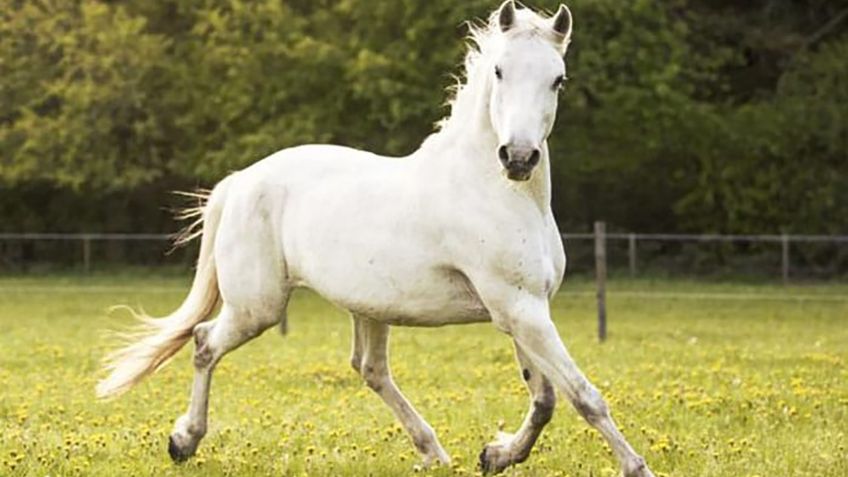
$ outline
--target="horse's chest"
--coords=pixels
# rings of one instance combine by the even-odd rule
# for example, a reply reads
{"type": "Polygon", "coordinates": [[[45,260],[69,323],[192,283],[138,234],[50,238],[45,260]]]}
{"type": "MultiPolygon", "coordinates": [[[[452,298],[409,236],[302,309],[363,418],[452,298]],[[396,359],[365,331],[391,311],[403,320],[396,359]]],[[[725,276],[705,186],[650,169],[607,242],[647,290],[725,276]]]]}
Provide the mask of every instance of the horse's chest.
{"type": "Polygon", "coordinates": [[[564,270],[564,254],[557,227],[550,210],[540,210],[537,204],[520,194],[498,190],[484,194],[472,195],[463,204],[460,218],[455,222],[457,233],[452,252],[463,270],[472,270],[489,281],[499,282],[532,292],[545,293],[558,287],[564,270]]]}
{"type": "Polygon", "coordinates": [[[494,222],[492,226],[483,228],[465,242],[476,241],[476,247],[464,247],[469,252],[457,254],[463,269],[475,272],[475,276],[484,277],[486,281],[498,282],[530,293],[548,294],[559,286],[564,271],[565,261],[562,243],[554,226],[549,226],[543,221],[536,222],[528,220],[523,222],[515,221],[494,222]]]}
{"type": "Polygon", "coordinates": [[[490,271],[492,280],[497,280],[521,290],[533,293],[549,294],[559,283],[561,275],[556,258],[549,248],[534,243],[534,246],[523,249],[516,247],[509,248],[505,247],[497,249],[491,253],[485,266],[486,270],[490,271]]]}

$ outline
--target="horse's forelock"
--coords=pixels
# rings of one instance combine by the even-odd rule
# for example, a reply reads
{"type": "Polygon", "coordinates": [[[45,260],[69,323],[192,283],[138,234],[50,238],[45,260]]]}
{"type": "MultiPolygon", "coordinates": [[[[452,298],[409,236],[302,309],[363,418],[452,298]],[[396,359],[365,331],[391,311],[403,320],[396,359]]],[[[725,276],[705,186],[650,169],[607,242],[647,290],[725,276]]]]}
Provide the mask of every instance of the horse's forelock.
{"type": "Polygon", "coordinates": [[[443,129],[449,121],[451,117],[462,113],[461,109],[468,106],[460,99],[463,94],[475,86],[474,81],[478,76],[474,74],[479,65],[485,63],[484,59],[493,49],[493,42],[503,38],[525,38],[529,36],[541,38],[556,46],[563,40],[552,28],[549,18],[540,15],[528,8],[517,8],[515,12],[515,24],[506,32],[501,31],[499,23],[499,9],[492,12],[486,21],[469,21],[465,23],[469,31],[467,38],[467,50],[464,58],[462,74],[456,76],[457,82],[448,88],[448,97],[446,104],[450,109],[450,114],[436,123],[437,129],[443,129]]]}

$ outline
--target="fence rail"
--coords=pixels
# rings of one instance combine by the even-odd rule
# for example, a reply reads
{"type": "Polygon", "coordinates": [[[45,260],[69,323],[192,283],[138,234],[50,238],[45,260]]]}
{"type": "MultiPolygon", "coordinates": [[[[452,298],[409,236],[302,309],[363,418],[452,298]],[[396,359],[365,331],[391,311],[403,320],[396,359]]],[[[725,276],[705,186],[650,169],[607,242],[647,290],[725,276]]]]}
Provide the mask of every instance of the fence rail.
{"type": "MultiPolygon", "coordinates": [[[[781,245],[781,270],[783,281],[789,281],[791,268],[790,244],[799,243],[819,243],[848,244],[848,235],[778,234],[685,234],[653,233],[606,233],[602,237],[603,241],[627,241],[628,269],[633,276],[637,273],[639,242],[685,242],[706,243],[710,242],[725,243],[772,243],[781,245]]],[[[149,233],[0,233],[0,241],[76,241],[81,243],[80,254],[84,269],[89,272],[92,262],[92,242],[115,241],[169,241],[173,239],[173,234],[149,233]]],[[[598,238],[595,233],[572,233],[564,232],[562,236],[564,240],[583,241],[594,241],[598,238]]]]}
{"type": "MultiPolygon", "coordinates": [[[[801,234],[797,235],[783,234],[680,234],[654,233],[606,233],[601,235],[600,240],[626,240],[628,244],[628,263],[631,276],[635,275],[637,266],[637,242],[642,241],[679,242],[712,242],[735,243],[781,243],[781,273],[783,282],[788,282],[790,278],[790,243],[848,243],[848,235],[821,235],[801,234]]],[[[597,233],[562,233],[563,239],[584,240],[599,240],[597,233]]]]}
{"type": "Polygon", "coordinates": [[[92,259],[91,254],[91,241],[160,241],[171,240],[174,236],[167,234],[139,233],[0,233],[0,241],[7,240],[54,241],[80,241],[82,244],[82,257],[83,267],[86,273],[90,272],[92,259]]]}
{"type": "Polygon", "coordinates": [[[136,233],[0,233],[0,240],[77,240],[81,241],[90,240],[139,240],[143,241],[152,240],[170,240],[174,236],[170,234],[136,233]]]}
{"type": "MultiPolygon", "coordinates": [[[[606,238],[610,240],[665,241],[738,242],[781,242],[785,240],[792,242],[823,242],[848,243],[848,235],[799,235],[791,234],[779,235],[771,234],[749,235],[719,234],[676,234],[654,233],[607,233],[606,238]]],[[[563,239],[589,239],[594,240],[596,234],[590,233],[562,233],[563,239]]]]}

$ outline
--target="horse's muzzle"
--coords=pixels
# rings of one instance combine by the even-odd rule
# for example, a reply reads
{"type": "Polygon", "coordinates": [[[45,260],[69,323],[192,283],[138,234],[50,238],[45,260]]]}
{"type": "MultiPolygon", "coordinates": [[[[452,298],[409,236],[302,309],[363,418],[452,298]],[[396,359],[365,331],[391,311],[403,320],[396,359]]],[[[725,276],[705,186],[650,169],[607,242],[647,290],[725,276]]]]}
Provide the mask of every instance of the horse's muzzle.
{"type": "Polygon", "coordinates": [[[503,145],[498,148],[498,154],[500,161],[505,169],[509,179],[516,181],[525,181],[530,179],[534,167],[539,163],[541,155],[539,149],[535,148],[518,147],[507,145],[503,145]]]}
{"type": "Polygon", "coordinates": [[[532,174],[533,166],[530,166],[525,163],[512,163],[508,165],[505,165],[506,173],[507,177],[511,180],[521,182],[529,180],[532,174]]]}

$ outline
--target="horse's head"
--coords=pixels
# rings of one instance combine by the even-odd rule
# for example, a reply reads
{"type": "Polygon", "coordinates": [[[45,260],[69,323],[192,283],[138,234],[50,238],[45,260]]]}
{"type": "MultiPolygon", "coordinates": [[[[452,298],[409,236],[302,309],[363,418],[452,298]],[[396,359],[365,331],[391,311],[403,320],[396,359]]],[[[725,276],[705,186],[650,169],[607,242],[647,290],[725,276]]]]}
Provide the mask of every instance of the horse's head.
{"type": "Polygon", "coordinates": [[[528,9],[516,9],[513,0],[506,0],[494,15],[492,21],[497,23],[499,31],[486,56],[491,59],[490,70],[492,85],[489,106],[490,119],[498,140],[497,154],[510,180],[525,181],[529,179],[535,166],[540,162],[543,146],[553,127],[557,108],[558,93],[565,79],[564,55],[568,45],[572,29],[572,18],[569,9],[562,4],[554,17],[544,19],[528,9]]]}

